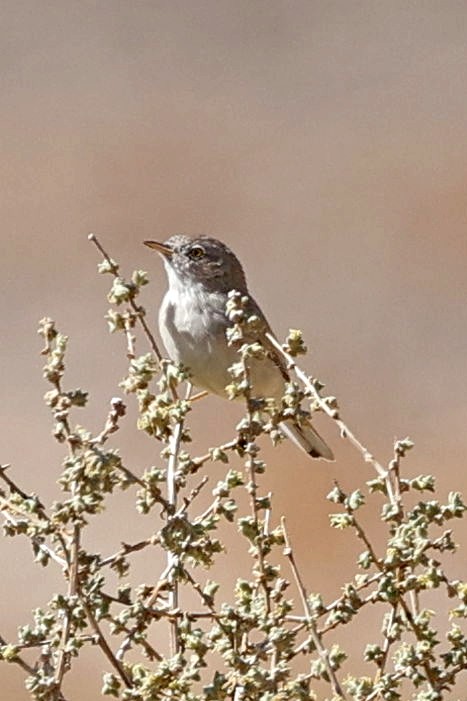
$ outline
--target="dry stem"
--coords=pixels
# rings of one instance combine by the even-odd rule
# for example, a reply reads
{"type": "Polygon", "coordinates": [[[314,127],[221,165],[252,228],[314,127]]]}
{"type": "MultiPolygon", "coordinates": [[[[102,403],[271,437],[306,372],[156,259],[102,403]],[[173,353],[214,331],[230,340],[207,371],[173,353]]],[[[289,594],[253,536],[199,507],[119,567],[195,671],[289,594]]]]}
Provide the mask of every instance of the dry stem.
{"type": "Polygon", "coordinates": [[[289,536],[286,527],[284,517],[282,517],[281,522],[285,543],[284,553],[289,561],[294,578],[301,598],[306,617],[314,644],[325,665],[334,693],[341,698],[345,700],[345,696],[329,658],[329,653],[322,643],[321,637],[319,633],[309,604],[305,587],[295,559],[289,536]]]}

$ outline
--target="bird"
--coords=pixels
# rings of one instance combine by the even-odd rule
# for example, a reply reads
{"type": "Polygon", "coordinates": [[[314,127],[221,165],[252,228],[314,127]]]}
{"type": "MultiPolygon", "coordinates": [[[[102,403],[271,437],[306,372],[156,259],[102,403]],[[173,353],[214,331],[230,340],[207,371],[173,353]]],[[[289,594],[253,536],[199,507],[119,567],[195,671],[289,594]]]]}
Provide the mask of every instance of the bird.
{"type": "MultiPolygon", "coordinates": [[[[286,384],[290,379],[285,361],[265,334],[272,334],[271,328],[259,306],[249,292],[243,267],[237,257],[227,245],[218,239],[206,235],[192,237],[184,234],[175,234],[164,242],[147,240],[143,243],[161,255],[168,279],[168,287],[159,311],[159,328],[162,341],[171,360],[189,368],[192,383],[203,390],[227,398],[226,387],[233,381],[228,369],[239,360],[238,350],[227,342],[226,331],[232,324],[227,315],[226,306],[231,291],[235,290],[247,298],[247,313],[258,317],[257,338],[248,338],[249,343],[259,341],[267,353],[265,359],[251,359],[250,370],[252,392],[255,397],[272,398],[280,403],[286,384]]],[[[287,419],[280,424],[281,430],[297,445],[311,457],[328,461],[334,461],[333,452],[308,420],[287,419]]]]}

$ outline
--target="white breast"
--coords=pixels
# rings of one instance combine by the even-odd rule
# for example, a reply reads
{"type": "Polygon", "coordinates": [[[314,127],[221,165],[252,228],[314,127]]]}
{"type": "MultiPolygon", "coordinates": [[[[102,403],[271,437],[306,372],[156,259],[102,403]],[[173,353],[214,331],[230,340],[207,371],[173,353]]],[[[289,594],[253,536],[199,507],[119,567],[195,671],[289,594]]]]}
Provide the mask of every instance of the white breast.
{"type": "Polygon", "coordinates": [[[237,352],[228,346],[225,334],[227,322],[224,312],[225,301],[224,296],[210,294],[197,286],[175,289],[171,286],[165,296],[159,313],[159,324],[162,340],[171,359],[188,367],[192,374],[194,384],[217,394],[224,394],[224,388],[230,381],[228,369],[236,360],[237,352]]]}
{"type": "MultiPolygon", "coordinates": [[[[167,265],[169,276],[169,288],[164,298],[159,315],[159,326],[162,339],[171,359],[188,367],[191,371],[194,384],[213,393],[225,396],[225,387],[232,381],[228,368],[240,358],[237,352],[233,347],[228,346],[225,334],[229,324],[225,314],[225,295],[221,293],[211,293],[197,283],[183,286],[167,265]]],[[[260,396],[271,396],[278,397],[282,395],[284,382],[280,372],[271,361],[257,361],[252,364],[251,371],[254,393],[260,396]]]]}

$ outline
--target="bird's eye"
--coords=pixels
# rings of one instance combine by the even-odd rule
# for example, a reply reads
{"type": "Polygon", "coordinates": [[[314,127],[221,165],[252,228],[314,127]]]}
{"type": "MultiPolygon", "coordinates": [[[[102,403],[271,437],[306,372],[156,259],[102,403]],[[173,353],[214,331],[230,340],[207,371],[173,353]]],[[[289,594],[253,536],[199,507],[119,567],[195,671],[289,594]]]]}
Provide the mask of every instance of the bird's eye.
{"type": "Polygon", "coordinates": [[[189,250],[188,254],[190,258],[194,260],[198,260],[202,258],[205,254],[205,249],[201,246],[194,246],[189,250]]]}

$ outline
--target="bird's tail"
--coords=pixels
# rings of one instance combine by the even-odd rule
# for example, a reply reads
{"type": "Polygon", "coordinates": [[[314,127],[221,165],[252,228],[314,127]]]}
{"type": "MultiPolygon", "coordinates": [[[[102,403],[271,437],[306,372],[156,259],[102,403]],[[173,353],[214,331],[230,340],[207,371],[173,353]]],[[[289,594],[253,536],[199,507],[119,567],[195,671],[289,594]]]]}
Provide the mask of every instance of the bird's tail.
{"type": "Polygon", "coordinates": [[[298,446],[313,458],[330,461],[334,460],[333,452],[309,422],[304,423],[300,425],[294,422],[287,421],[280,424],[282,431],[298,446]]]}

